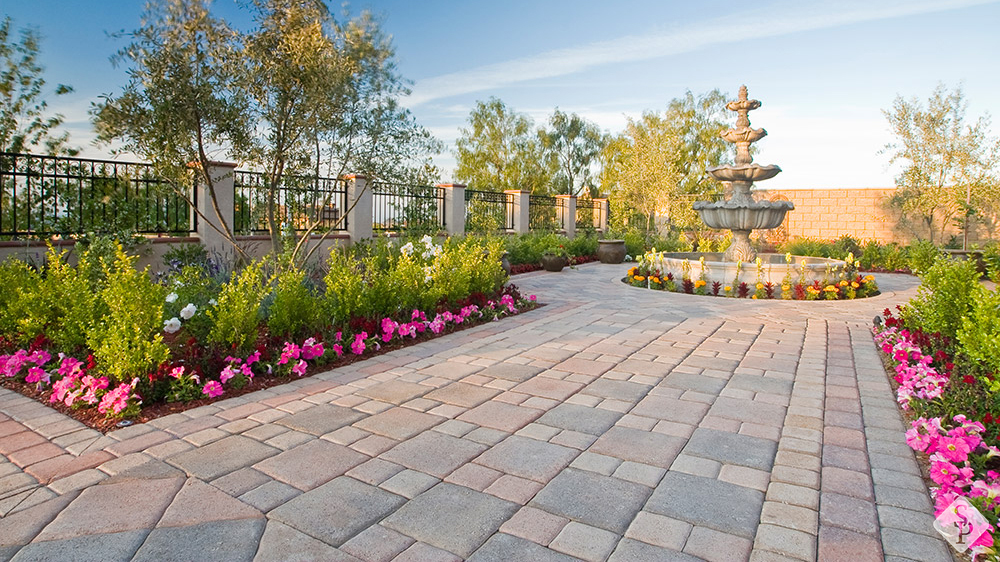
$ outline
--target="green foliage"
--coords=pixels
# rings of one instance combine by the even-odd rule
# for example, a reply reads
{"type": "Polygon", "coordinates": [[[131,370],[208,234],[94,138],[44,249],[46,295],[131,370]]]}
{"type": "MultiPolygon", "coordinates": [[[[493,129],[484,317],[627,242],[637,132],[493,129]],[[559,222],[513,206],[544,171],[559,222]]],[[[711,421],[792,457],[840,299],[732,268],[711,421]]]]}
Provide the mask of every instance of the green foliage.
{"type": "Polygon", "coordinates": [[[47,335],[56,350],[72,354],[82,350],[87,344],[87,336],[92,327],[105,312],[106,305],[99,301],[95,289],[103,289],[103,278],[92,284],[90,272],[105,269],[99,264],[92,263],[93,257],[89,251],[80,256],[78,265],[74,268],[63,259],[65,253],[58,253],[50,247],[45,276],[36,306],[36,310],[42,310],[49,316],[47,335]]]}
{"type": "Polygon", "coordinates": [[[578,234],[575,238],[569,240],[565,247],[568,254],[572,256],[592,256],[596,255],[598,247],[598,239],[595,233],[587,235],[582,235],[578,234]]]}
{"type": "Polygon", "coordinates": [[[550,130],[539,130],[538,135],[546,156],[550,161],[550,166],[559,171],[554,179],[558,193],[580,194],[582,189],[592,183],[591,177],[591,164],[595,162],[602,150],[605,139],[599,127],[574,113],[568,115],[557,108],[549,119],[550,130]]]}
{"type": "Polygon", "coordinates": [[[822,257],[827,258],[831,257],[833,246],[830,242],[809,238],[795,238],[786,242],[779,247],[779,253],[790,253],[794,256],[801,256],[822,257]]]}
{"type": "Polygon", "coordinates": [[[337,324],[346,322],[361,311],[366,288],[363,272],[362,264],[345,251],[339,249],[332,251],[328,263],[328,272],[324,279],[326,290],[325,294],[326,308],[330,315],[332,323],[337,324]]]}
{"type": "Polygon", "coordinates": [[[979,274],[974,261],[939,259],[921,278],[922,282],[917,294],[903,310],[902,318],[909,325],[919,326],[928,333],[939,332],[946,337],[954,338],[963,324],[963,318],[967,316],[974,307],[976,299],[981,297],[981,287],[978,282],[979,274]]]}
{"type": "Polygon", "coordinates": [[[201,341],[205,341],[212,329],[213,325],[212,317],[208,312],[215,306],[211,303],[219,294],[221,285],[215,278],[211,277],[203,267],[196,265],[186,265],[164,281],[170,292],[167,297],[167,301],[164,308],[164,319],[177,318],[182,321],[182,327],[192,336],[201,341]],[[194,306],[195,313],[189,318],[184,318],[183,312],[186,308],[194,306]]]}
{"type": "Polygon", "coordinates": [[[268,312],[267,324],[271,335],[292,338],[298,338],[318,328],[320,304],[307,284],[305,270],[293,267],[287,267],[276,274],[273,282],[274,286],[273,293],[274,297],[268,312]]]}
{"type": "Polygon", "coordinates": [[[931,241],[918,241],[907,248],[907,260],[908,266],[911,272],[918,275],[928,271],[934,263],[944,255],[931,241]]]}
{"type": "Polygon", "coordinates": [[[23,345],[28,343],[44,330],[44,319],[40,323],[34,316],[40,294],[41,275],[22,260],[10,258],[0,263],[0,303],[4,303],[0,308],[0,337],[23,345]]]}
{"type": "Polygon", "coordinates": [[[164,252],[162,259],[164,265],[177,269],[181,269],[187,266],[198,266],[204,268],[207,264],[209,259],[207,250],[203,244],[184,244],[172,245],[168,251],[164,252]]]}
{"type": "Polygon", "coordinates": [[[624,239],[626,247],[626,253],[634,258],[641,256],[654,249],[658,252],[676,252],[691,251],[692,246],[686,239],[682,239],[677,232],[672,232],[665,236],[633,227],[609,232],[606,238],[624,239]]]}
{"type": "Polygon", "coordinates": [[[258,330],[262,317],[261,304],[269,292],[263,272],[263,262],[256,262],[251,264],[227,283],[223,285],[218,298],[218,304],[208,312],[208,316],[214,323],[209,334],[209,341],[228,347],[239,353],[247,353],[257,338],[258,330]]]}
{"type": "Polygon", "coordinates": [[[993,242],[985,246],[982,252],[982,258],[986,266],[988,276],[994,283],[1000,283],[1000,242],[993,242]]]}
{"type": "Polygon", "coordinates": [[[130,381],[134,377],[143,377],[156,370],[159,365],[167,360],[169,351],[162,338],[163,307],[167,289],[151,281],[147,270],[138,271],[134,266],[135,258],[126,255],[123,250],[119,249],[114,267],[105,266],[107,282],[106,287],[100,291],[99,296],[105,313],[95,320],[93,327],[87,335],[87,342],[104,373],[111,379],[113,387],[117,383],[130,381]]]}
{"type": "Polygon", "coordinates": [[[494,97],[486,101],[478,101],[468,117],[469,128],[462,128],[456,143],[456,179],[475,189],[485,191],[502,191],[510,189],[519,189],[539,193],[546,193],[553,173],[552,162],[545,159],[531,119],[509,108],[500,100],[494,97]]]}
{"type": "Polygon", "coordinates": [[[968,316],[962,319],[961,326],[958,332],[958,340],[964,353],[971,359],[978,362],[983,368],[987,374],[995,375],[1000,373],[1000,323],[996,322],[1000,314],[1000,287],[991,291],[981,290],[974,293],[974,299],[968,316]]]}
{"type": "MultiPolygon", "coordinates": [[[[26,28],[20,29],[20,40],[15,42],[13,35],[13,23],[8,15],[0,24],[0,152],[24,153],[40,149],[49,154],[75,154],[79,150],[66,147],[69,133],[55,134],[55,130],[63,123],[64,117],[60,114],[46,116],[47,102],[42,95],[45,90],[44,68],[37,63],[40,50],[40,35],[36,29],[26,28]]],[[[55,89],[55,95],[63,95],[73,91],[71,87],[59,84],[55,89]]]]}
{"type": "Polygon", "coordinates": [[[904,217],[919,224],[923,228],[913,229],[920,236],[925,227],[929,240],[943,242],[946,227],[954,220],[966,230],[982,211],[995,211],[1000,205],[1000,182],[997,164],[1000,160],[1000,141],[988,136],[990,125],[988,117],[982,117],[970,124],[965,121],[967,102],[960,87],[949,93],[943,84],[939,84],[925,105],[915,98],[907,100],[899,96],[894,100],[892,109],[883,111],[897,140],[887,145],[882,152],[890,154],[890,163],[902,162],[902,171],[896,179],[897,190],[889,203],[901,211],[904,217]]]}

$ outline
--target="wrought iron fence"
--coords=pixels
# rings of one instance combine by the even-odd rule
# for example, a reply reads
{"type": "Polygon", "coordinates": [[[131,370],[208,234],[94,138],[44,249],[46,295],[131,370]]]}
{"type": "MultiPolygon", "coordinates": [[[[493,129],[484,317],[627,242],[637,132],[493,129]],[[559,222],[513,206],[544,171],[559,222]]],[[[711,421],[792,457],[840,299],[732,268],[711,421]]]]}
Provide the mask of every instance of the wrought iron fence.
{"type": "Polygon", "coordinates": [[[514,198],[513,194],[465,189],[465,203],[466,231],[475,232],[485,232],[505,230],[512,230],[514,226],[514,198]]]}
{"type": "Polygon", "coordinates": [[[578,198],[576,202],[576,210],[575,225],[579,229],[595,228],[599,221],[603,206],[598,202],[591,199],[580,199],[578,198]]]}
{"type": "Polygon", "coordinates": [[[371,183],[373,208],[373,231],[423,231],[435,233],[446,228],[445,213],[445,189],[440,187],[397,184],[384,182],[371,183]]]}
{"type": "Polygon", "coordinates": [[[561,198],[531,194],[529,197],[529,228],[532,230],[558,230],[566,228],[563,223],[564,217],[562,210],[565,204],[561,198]]]}
{"type": "MultiPolygon", "coordinates": [[[[290,228],[299,233],[305,232],[315,223],[314,232],[342,231],[347,229],[347,196],[346,183],[340,179],[310,176],[284,176],[274,192],[276,220],[283,228],[290,228]]],[[[271,195],[268,175],[263,173],[247,171],[234,171],[234,231],[241,234],[259,234],[269,232],[267,214],[268,202],[271,195]]]]}
{"type": "Polygon", "coordinates": [[[195,193],[188,187],[179,186],[156,176],[150,164],[54,156],[33,155],[1,152],[0,157],[0,238],[43,238],[55,235],[70,236],[91,233],[106,234],[121,233],[186,235],[196,230],[196,216],[187,201],[195,202],[195,193]]]}

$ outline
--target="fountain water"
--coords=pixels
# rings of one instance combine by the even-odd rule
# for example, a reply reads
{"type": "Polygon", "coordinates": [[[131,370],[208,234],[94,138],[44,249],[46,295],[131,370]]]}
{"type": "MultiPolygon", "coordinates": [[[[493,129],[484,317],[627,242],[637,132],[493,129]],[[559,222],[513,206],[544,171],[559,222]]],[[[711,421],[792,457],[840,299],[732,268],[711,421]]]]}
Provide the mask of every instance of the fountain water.
{"type": "Polygon", "coordinates": [[[710,283],[717,281],[727,283],[739,278],[747,267],[754,267],[757,282],[780,284],[791,279],[804,284],[825,280],[830,281],[836,273],[845,271],[845,261],[821,258],[767,254],[758,255],[752,246],[749,237],[752,230],[777,228],[783,221],[787,212],[795,208],[790,201],[756,201],[750,192],[754,182],[772,178],[782,171],[778,166],[753,163],[749,145],[766,136],[766,130],[751,128],[748,113],[760,107],[761,101],[749,99],[746,85],[740,87],[738,99],[727,104],[728,109],[738,113],[737,127],[720,133],[725,140],[736,145],[735,164],[709,168],[708,173],[731,189],[731,198],[716,202],[696,201],[693,206],[709,228],[732,230],[732,242],[724,253],[667,253],[650,256],[664,274],[670,272],[677,278],[700,278],[710,283]]]}

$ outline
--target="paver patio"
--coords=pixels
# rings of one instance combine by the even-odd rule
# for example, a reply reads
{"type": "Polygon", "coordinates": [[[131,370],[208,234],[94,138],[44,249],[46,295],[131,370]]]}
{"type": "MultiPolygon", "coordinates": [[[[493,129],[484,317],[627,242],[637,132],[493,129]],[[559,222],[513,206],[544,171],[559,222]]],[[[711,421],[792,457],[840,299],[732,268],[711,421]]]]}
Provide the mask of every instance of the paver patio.
{"type": "Polygon", "coordinates": [[[516,277],[513,282],[549,306],[520,316],[467,330],[311,377],[103,435],[17,394],[0,388],[0,560],[473,560],[477,561],[806,560],[952,560],[951,552],[932,528],[932,509],[916,460],[902,438],[904,427],[868,328],[874,315],[911,297],[918,282],[909,276],[877,276],[884,295],[866,300],[838,302],[771,302],[697,297],[629,288],[618,281],[628,267],[594,264],[556,274],[538,273],[516,277]]]}

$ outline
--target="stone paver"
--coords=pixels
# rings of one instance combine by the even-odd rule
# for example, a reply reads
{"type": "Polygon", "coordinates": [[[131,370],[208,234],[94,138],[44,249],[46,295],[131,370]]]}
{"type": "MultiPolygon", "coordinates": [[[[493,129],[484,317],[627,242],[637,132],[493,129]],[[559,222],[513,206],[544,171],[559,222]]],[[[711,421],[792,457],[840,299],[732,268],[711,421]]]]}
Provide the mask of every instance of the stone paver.
{"type": "Polygon", "coordinates": [[[537,294],[547,308],[450,335],[289,383],[101,435],[37,402],[0,388],[0,560],[190,560],[474,561],[663,560],[949,560],[951,552],[932,528],[932,509],[916,458],[903,440],[904,425],[868,329],[872,316],[913,296],[917,281],[906,276],[878,276],[885,295],[855,302],[770,302],[702,298],[630,288],[618,282],[628,265],[587,265],[558,274],[530,273],[515,279],[524,294],[537,294]]]}

